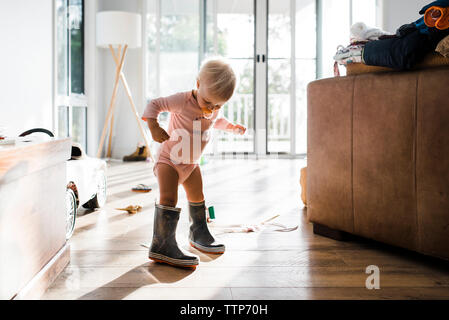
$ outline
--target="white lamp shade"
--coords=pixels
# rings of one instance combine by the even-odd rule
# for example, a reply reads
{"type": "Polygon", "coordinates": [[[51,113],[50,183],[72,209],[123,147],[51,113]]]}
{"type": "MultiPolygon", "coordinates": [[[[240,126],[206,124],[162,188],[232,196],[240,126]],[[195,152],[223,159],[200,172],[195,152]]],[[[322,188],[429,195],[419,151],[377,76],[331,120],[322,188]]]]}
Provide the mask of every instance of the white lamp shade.
{"type": "Polygon", "coordinates": [[[141,14],[118,11],[104,11],[102,12],[98,12],[96,16],[96,42],[98,47],[107,47],[111,45],[116,48],[120,45],[128,45],[129,48],[137,48],[141,46],[141,14]]]}

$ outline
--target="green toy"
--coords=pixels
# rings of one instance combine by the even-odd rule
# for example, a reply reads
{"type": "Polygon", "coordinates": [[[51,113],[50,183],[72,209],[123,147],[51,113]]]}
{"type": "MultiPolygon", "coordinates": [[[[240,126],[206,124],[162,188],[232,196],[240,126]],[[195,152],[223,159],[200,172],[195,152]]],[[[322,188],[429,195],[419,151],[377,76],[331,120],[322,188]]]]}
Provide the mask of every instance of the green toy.
{"type": "Polygon", "coordinates": [[[199,165],[202,166],[208,163],[208,161],[206,157],[205,156],[201,156],[199,165]]]}
{"type": "Polygon", "coordinates": [[[208,209],[209,217],[211,220],[215,219],[215,214],[213,205],[212,207],[211,205],[208,209]]]}

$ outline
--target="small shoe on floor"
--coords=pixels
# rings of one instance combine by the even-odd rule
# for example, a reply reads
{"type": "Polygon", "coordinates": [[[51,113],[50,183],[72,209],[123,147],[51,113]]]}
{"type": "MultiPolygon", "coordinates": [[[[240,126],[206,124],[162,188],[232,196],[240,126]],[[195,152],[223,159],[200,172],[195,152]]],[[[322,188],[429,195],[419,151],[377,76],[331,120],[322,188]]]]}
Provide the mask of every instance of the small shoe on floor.
{"type": "Polygon", "coordinates": [[[136,161],[146,161],[146,160],[148,156],[148,151],[146,146],[145,145],[143,146],[137,147],[136,151],[133,153],[129,155],[123,157],[123,161],[127,162],[136,161]]]}
{"type": "Polygon", "coordinates": [[[139,192],[146,193],[152,191],[152,188],[147,185],[143,184],[139,184],[131,189],[133,190],[131,191],[135,192],[139,192]]]}

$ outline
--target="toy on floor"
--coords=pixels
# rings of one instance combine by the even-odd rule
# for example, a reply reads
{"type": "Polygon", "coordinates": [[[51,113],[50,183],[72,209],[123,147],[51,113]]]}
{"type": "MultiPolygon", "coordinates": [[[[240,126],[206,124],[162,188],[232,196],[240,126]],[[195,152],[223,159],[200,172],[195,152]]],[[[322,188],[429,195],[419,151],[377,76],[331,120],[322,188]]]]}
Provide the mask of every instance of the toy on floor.
{"type": "Polygon", "coordinates": [[[202,155],[199,162],[199,165],[202,166],[208,163],[208,159],[204,156],[202,155]]]}
{"type": "Polygon", "coordinates": [[[143,184],[139,184],[131,189],[133,190],[131,191],[136,192],[147,193],[153,190],[152,189],[152,188],[147,185],[143,184]]]}
{"type": "Polygon", "coordinates": [[[119,210],[126,211],[130,214],[135,214],[142,209],[142,206],[138,205],[130,205],[125,208],[116,208],[116,210],[119,210]]]}
{"type": "Polygon", "coordinates": [[[207,212],[207,221],[208,223],[212,222],[215,218],[215,215],[214,208],[215,207],[212,206],[208,207],[207,212]]]}

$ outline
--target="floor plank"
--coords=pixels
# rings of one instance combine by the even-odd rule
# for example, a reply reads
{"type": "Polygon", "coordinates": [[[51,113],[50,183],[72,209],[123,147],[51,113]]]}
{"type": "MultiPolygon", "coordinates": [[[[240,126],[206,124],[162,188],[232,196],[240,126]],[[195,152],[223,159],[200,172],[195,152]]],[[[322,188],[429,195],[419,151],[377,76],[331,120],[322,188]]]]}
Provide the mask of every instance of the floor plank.
{"type": "Polygon", "coordinates": [[[427,300],[434,299],[445,300],[449,299],[449,291],[445,288],[382,288],[381,291],[377,290],[368,290],[365,288],[333,288],[329,287],[323,288],[312,288],[278,288],[274,290],[271,288],[231,288],[233,299],[238,300],[329,300],[400,300],[404,299],[417,300],[427,300]]]}

